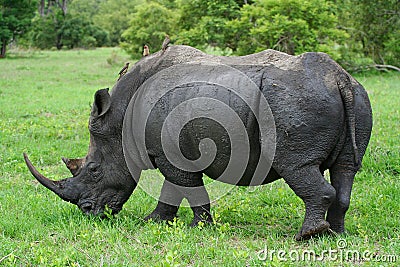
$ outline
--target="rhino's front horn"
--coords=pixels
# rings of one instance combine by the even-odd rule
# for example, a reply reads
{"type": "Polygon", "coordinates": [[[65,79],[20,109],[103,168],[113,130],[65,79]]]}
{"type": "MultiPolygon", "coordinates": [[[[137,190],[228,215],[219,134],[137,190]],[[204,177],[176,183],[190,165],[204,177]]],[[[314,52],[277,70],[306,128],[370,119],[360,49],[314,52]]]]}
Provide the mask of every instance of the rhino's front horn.
{"type": "Polygon", "coordinates": [[[50,180],[40,173],[38,172],[29,159],[26,153],[24,153],[24,159],[28,168],[34,177],[44,186],[52,191],[64,200],[76,204],[78,201],[78,193],[74,185],[75,179],[77,178],[69,178],[57,181],[50,180]]]}

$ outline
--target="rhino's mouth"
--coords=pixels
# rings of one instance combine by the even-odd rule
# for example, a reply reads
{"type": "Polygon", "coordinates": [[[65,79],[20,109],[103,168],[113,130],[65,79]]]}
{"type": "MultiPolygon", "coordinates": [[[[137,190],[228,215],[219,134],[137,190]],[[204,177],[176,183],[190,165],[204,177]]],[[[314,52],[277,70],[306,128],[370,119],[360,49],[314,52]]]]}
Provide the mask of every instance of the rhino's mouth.
{"type": "Polygon", "coordinates": [[[97,206],[94,201],[88,200],[82,200],[84,201],[79,201],[77,205],[84,214],[90,216],[90,215],[99,216],[102,218],[108,217],[110,215],[115,215],[119,213],[122,209],[122,205],[120,205],[113,203],[109,203],[97,206]]]}

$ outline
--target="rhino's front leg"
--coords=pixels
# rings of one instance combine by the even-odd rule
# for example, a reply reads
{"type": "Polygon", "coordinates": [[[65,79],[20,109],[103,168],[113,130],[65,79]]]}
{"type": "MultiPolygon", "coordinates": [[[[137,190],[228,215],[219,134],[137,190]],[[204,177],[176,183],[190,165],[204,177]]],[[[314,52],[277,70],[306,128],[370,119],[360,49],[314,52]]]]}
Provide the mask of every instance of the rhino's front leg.
{"type": "Polygon", "coordinates": [[[157,221],[161,221],[165,220],[167,221],[171,221],[175,218],[180,205],[184,197],[182,193],[177,189],[175,185],[167,181],[164,181],[157,206],[153,212],[144,218],[146,221],[150,219],[157,221]]]}
{"type": "Polygon", "coordinates": [[[159,202],[156,209],[148,217],[154,213],[156,215],[162,215],[165,217],[171,216],[174,212],[174,217],[183,198],[187,199],[193,212],[194,216],[191,226],[195,226],[200,222],[212,222],[212,217],[210,211],[210,202],[209,197],[204,185],[202,177],[202,173],[198,172],[194,173],[181,170],[172,165],[165,159],[156,159],[156,163],[159,169],[166,179],[162,189],[159,202]],[[160,212],[165,209],[168,212],[160,212]]]}
{"type": "Polygon", "coordinates": [[[199,222],[212,223],[212,217],[210,211],[210,203],[209,196],[206,190],[202,180],[202,185],[196,187],[190,188],[184,188],[183,190],[184,194],[188,201],[190,205],[193,212],[194,216],[191,226],[197,226],[199,222]]]}

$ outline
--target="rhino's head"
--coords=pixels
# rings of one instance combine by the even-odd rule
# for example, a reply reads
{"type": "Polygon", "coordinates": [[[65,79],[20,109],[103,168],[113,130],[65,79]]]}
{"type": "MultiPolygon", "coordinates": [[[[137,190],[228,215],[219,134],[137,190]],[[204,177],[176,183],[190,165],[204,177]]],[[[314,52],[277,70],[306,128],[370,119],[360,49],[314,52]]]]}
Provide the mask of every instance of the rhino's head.
{"type": "Polygon", "coordinates": [[[62,180],[54,181],[47,178],[37,171],[28,158],[26,154],[23,154],[27,165],[30,171],[37,180],[43,185],[58,195],[64,200],[75,204],[86,214],[102,214],[106,206],[111,209],[113,214],[117,213],[121,210],[123,205],[128,199],[132,193],[136,185],[135,181],[132,177],[126,165],[121,142],[122,122],[121,111],[111,105],[111,98],[107,89],[102,89],[96,92],[93,106],[89,122],[90,140],[90,144],[88,153],[86,157],[79,159],[71,159],[63,158],[63,160],[73,176],[62,180]]]}

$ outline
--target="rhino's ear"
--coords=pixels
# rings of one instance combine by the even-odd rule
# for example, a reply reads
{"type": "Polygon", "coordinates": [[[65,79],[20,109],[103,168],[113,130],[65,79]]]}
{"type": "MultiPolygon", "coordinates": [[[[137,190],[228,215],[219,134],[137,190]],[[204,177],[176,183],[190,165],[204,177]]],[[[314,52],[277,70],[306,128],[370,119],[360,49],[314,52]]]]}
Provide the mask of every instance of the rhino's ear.
{"type": "Polygon", "coordinates": [[[111,105],[111,98],[109,93],[108,92],[108,88],[104,89],[101,89],[96,92],[94,98],[94,103],[92,109],[91,115],[95,117],[100,117],[104,115],[109,109],[111,105]]]}

